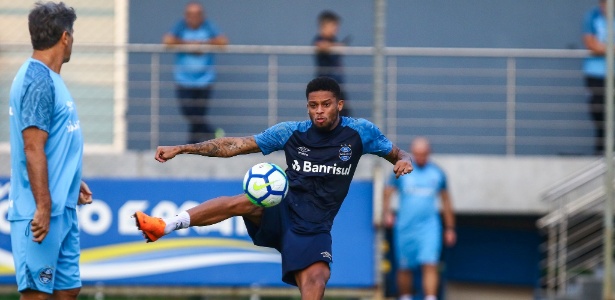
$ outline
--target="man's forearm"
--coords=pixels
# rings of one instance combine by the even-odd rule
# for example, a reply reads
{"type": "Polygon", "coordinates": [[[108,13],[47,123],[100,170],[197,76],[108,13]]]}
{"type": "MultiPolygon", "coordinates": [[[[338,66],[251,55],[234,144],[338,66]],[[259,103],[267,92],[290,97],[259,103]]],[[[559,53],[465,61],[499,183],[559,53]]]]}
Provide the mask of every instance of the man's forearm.
{"type": "Polygon", "coordinates": [[[448,192],[443,192],[441,196],[442,198],[442,206],[444,222],[445,227],[449,229],[454,229],[455,227],[455,217],[453,209],[451,200],[449,195],[448,192]]]}
{"type": "Polygon", "coordinates": [[[241,154],[253,153],[260,152],[252,137],[244,137],[242,138],[221,138],[210,140],[195,144],[191,144],[179,146],[180,148],[180,153],[187,154],[194,154],[212,157],[230,157],[241,154]]]}
{"type": "Polygon", "coordinates": [[[385,158],[386,159],[393,164],[394,164],[401,160],[405,160],[411,162],[411,158],[410,154],[405,151],[401,150],[399,147],[395,146],[392,150],[385,158]]]}
{"type": "Polygon", "coordinates": [[[388,186],[384,188],[383,205],[383,213],[386,213],[384,214],[391,212],[391,210],[390,199],[395,190],[394,188],[388,186]]]}
{"type": "Polygon", "coordinates": [[[31,150],[26,150],[26,161],[28,176],[31,188],[36,204],[37,209],[51,209],[51,198],[49,188],[47,159],[43,149],[35,149],[31,150]]]}

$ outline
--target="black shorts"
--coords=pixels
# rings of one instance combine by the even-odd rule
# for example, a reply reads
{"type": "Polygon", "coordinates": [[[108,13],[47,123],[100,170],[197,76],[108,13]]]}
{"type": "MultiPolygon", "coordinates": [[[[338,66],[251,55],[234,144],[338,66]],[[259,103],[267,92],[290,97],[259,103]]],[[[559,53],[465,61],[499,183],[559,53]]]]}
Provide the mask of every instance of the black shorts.
{"type": "Polygon", "coordinates": [[[247,228],[249,234],[255,245],[277,249],[281,253],[282,261],[282,280],[286,283],[297,286],[295,278],[295,272],[303,269],[317,262],[322,261],[328,264],[332,263],[332,241],[330,232],[326,232],[311,234],[301,234],[297,233],[292,230],[292,222],[289,216],[291,212],[285,202],[283,202],[276,206],[264,209],[260,227],[245,218],[244,222],[247,228]]]}

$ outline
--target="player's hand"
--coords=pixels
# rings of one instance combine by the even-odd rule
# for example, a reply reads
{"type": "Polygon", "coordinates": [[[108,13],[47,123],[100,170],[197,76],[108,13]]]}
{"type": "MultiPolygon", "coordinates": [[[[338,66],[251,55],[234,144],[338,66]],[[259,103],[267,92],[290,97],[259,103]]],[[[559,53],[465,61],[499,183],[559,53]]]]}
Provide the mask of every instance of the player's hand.
{"type": "Polygon", "coordinates": [[[455,230],[451,228],[449,228],[445,230],[444,237],[444,241],[446,246],[451,247],[455,245],[457,239],[455,230]]]}
{"type": "Polygon", "coordinates": [[[42,209],[37,208],[34,214],[34,216],[31,222],[31,229],[33,236],[33,241],[36,242],[41,243],[48,233],[49,231],[49,227],[51,215],[51,207],[47,208],[40,208],[42,209]]]}
{"type": "Polygon", "coordinates": [[[91,204],[93,200],[92,197],[92,193],[87,184],[83,181],[82,180],[79,195],[78,204],[80,205],[91,204]]]}
{"type": "Polygon", "coordinates": [[[396,178],[398,178],[403,175],[408,174],[413,171],[413,167],[411,162],[409,160],[405,160],[401,159],[403,160],[398,160],[395,164],[393,170],[396,176],[396,178]]]}
{"type": "Polygon", "coordinates": [[[383,218],[383,224],[385,228],[392,228],[395,222],[395,215],[393,212],[389,211],[390,212],[385,212],[383,218]]]}
{"type": "Polygon", "coordinates": [[[160,162],[165,162],[175,157],[180,152],[180,148],[177,146],[159,146],[157,149],[155,156],[155,159],[160,162]]]}

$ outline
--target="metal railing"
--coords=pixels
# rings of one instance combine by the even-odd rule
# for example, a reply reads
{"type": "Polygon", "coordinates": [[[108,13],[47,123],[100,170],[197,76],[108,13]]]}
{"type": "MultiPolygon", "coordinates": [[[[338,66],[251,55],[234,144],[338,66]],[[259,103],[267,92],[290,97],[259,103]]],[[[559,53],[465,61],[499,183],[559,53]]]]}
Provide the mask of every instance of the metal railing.
{"type": "MultiPolygon", "coordinates": [[[[592,154],[594,140],[580,65],[587,52],[582,50],[534,49],[432,48],[410,48],[386,47],[384,53],[386,57],[385,112],[385,131],[390,139],[405,148],[416,135],[428,136],[439,153],[515,154],[592,154]]],[[[81,90],[79,102],[81,119],[101,121],[91,126],[83,123],[83,128],[90,128],[86,141],[93,146],[102,130],[112,131],[115,150],[134,149],[149,149],[157,145],[185,142],[186,122],[178,111],[173,91],[175,86],[172,77],[173,53],[184,51],[207,51],[216,53],[218,78],[209,106],[208,121],[232,135],[251,135],[279,121],[305,119],[304,87],[314,74],[312,58],[315,49],[310,46],[278,46],[232,45],[223,48],[208,46],[167,47],[157,44],[128,44],[124,45],[75,45],[73,59],[63,72],[71,89],[81,90]],[[93,68],[110,68],[109,76],[97,77],[93,68]],[[101,93],[87,93],[90,86],[101,87],[101,93]],[[96,64],[106,54],[108,63],[96,64]],[[106,109],[113,113],[101,114],[106,109]],[[112,128],[102,126],[113,123],[112,128]]],[[[347,102],[352,111],[352,116],[370,118],[373,114],[373,47],[345,47],[334,49],[344,55],[346,80],[344,87],[350,96],[347,102]]],[[[0,90],[6,94],[15,71],[30,51],[29,45],[0,45],[0,56],[11,57],[0,78],[0,90]]],[[[0,143],[7,141],[7,136],[0,133],[0,143]]],[[[0,127],[8,126],[0,121],[0,127]]]]}
{"type": "Polygon", "coordinates": [[[542,198],[551,205],[551,212],[537,221],[537,226],[547,234],[547,241],[542,247],[546,257],[541,264],[543,271],[542,284],[547,296],[551,299],[556,296],[566,294],[571,284],[582,275],[594,273],[603,262],[604,224],[604,205],[605,201],[604,180],[606,165],[603,158],[562,180],[547,189],[542,198]]]}

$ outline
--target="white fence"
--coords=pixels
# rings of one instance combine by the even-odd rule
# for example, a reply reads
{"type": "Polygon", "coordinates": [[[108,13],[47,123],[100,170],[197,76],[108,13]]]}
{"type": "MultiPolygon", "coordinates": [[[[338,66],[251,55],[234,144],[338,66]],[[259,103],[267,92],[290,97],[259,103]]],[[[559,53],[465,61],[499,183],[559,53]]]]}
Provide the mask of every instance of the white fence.
{"type": "MultiPolygon", "coordinates": [[[[437,152],[441,153],[577,155],[593,153],[593,124],[589,117],[587,96],[580,67],[586,52],[581,50],[531,49],[404,48],[385,48],[386,64],[386,80],[385,131],[392,140],[405,148],[416,135],[425,135],[431,139],[437,152]]],[[[187,47],[170,49],[158,44],[130,44],[126,45],[75,45],[72,60],[61,71],[78,105],[88,150],[115,151],[150,149],[160,144],[185,143],[187,136],[187,126],[177,107],[172,76],[174,52],[185,51],[187,47]]],[[[309,46],[276,46],[230,45],[222,49],[203,46],[199,50],[216,52],[218,78],[207,116],[208,121],[233,136],[254,134],[279,121],[306,119],[304,88],[314,73],[313,59],[314,49],[309,46]]],[[[352,116],[370,118],[373,114],[373,47],[346,47],[337,50],[344,54],[347,94],[352,116]]],[[[0,60],[3,66],[0,72],[0,113],[8,109],[8,92],[12,78],[20,65],[31,53],[30,46],[22,44],[0,44],[0,60]]],[[[5,149],[8,138],[8,119],[1,118],[0,126],[0,148],[5,149]]]]}

